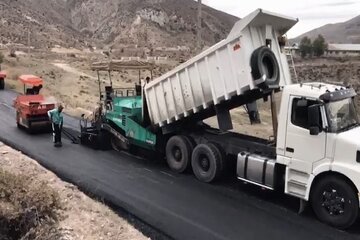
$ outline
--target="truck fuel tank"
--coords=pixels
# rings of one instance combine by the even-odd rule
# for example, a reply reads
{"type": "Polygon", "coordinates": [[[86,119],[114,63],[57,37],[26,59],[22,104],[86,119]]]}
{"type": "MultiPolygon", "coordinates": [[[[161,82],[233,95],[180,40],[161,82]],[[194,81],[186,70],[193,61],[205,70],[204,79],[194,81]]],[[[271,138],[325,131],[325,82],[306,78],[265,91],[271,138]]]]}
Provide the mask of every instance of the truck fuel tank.
{"type": "Polygon", "coordinates": [[[237,164],[237,177],[242,180],[248,182],[270,189],[274,189],[276,176],[275,171],[276,160],[267,158],[262,156],[245,152],[238,153],[237,164]]]}

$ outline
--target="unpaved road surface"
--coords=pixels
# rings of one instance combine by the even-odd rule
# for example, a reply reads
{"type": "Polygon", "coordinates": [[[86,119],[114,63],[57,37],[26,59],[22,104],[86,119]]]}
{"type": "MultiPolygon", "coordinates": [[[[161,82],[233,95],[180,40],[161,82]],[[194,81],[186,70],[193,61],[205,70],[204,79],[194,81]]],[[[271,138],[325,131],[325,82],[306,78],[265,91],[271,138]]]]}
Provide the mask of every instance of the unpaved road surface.
{"type": "Polygon", "coordinates": [[[79,70],[72,67],[69,64],[65,63],[61,63],[57,62],[55,63],[51,63],[55,66],[69,73],[71,73],[75,75],[82,76],[84,76],[92,79],[96,79],[96,78],[85,73],[80,71],[79,70]]]}
{"type": "MultiPolygon", "coordinates": [[[[3,90],[0,94],[0,140],[17,148],[36,159],[41,164],[66,180],[122,209],[129,212],[173,238],[178,239],[315,239],[360,239],[359,226],[348,232],[339,231],[318,222],[309,210],[304,214],[298,216],[296,207],[297,201],[282,194],[278,194],[239,182],[231,177],[217,184],[209,185],[198,182],[192,175],[179,175],[169,172],[165,164],[150,156],[143,159],[123,153],[95,151],[79,145],[73,145],[68,141],[64,140],[64,146],[61,150],[53,148],[49,135],[28,135],[16,128],[14,108],[8,107],[11,103],[14,93],[3,90]]],[[[66,118],[64,127],[69,128],[76,126],[76,119],[66,118]]]]}

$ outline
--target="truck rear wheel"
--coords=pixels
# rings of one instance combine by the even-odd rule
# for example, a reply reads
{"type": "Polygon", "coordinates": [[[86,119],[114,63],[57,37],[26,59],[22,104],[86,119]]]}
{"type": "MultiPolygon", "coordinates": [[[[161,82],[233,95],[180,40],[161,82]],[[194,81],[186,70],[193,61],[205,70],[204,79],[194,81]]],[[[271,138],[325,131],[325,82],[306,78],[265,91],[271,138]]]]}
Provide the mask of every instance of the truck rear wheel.
{"type": "Polygon", "coordinates": [[[197,179],[203,182],[209,183],[214,181],[220,177],[223,169],[223,156],[220,149],[216,145],[211,143],[201,144],[195,147],[192,156],[192,160],[191,162],[193,171],[197,179]]]}
{"type": "Polygon", "coordinates": [[[5,82],[4,78],[0,78],[0,90],[3,90],[5,87],[5,82]]]}
{"type": "Polygon", "coordinates": [[[258,85],[261,88],[266,89],[270,87],[278,87],[280,79],[280,74],[279,65],[277,61],[276,57],[272,50],[266,46],[262,46],[254,51],[252,55],[251,60],[252,75],[255,80],[259,79],[266,75],[266,80],[258,85]]]}
{"type": "Polygon", "coordinates": [[[318,181],[311,192],[311,204],[314,211],[318,218],[325,223],[340,229],[344,229],[348,228],[353,225],[356,220],[358,216],[359,208],[359,200],[356,192],[350,184],[344,179],[340,177],[336,176],[326,176],[318,181]]]}
{"type": "Polygon", "coordinates": [[[167,143],[166,148],[166,157],[168,165],[170,169],[178,173],[182,173],[186,171],[189,167],[190,166],[191,156],[193,148],[190,141],[187,137],[183,136],[172,136],[167,143]]]}

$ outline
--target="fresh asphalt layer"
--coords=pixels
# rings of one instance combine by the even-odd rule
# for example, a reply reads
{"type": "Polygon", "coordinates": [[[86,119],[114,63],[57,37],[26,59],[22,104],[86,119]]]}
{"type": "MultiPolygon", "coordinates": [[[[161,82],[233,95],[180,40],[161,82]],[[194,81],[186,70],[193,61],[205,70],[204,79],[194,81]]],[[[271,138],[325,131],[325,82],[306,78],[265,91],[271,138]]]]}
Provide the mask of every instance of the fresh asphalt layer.
{"type": "MultiPolygon", "coordinates": [[[[179,175],[171,172],[167,169],[166,164],[150,155],[144,158],[136,157],[124,152],[119,153],[112,151],[96,151],[80,145],[74,145],[68,140],[64,138],[64,147],[60,149],[52,146],[50,134],[30,135],[16,128],[15,111],[11,105],[16,93],[9,91],[0,91],[0,140],[12,146],[34,158],[41,164],[62,178],[78,186],[82,189],[132,214],[156,229],[175,239],[299,239],[303,240],[314,239],[360,239],[359,223],[351,230],[346,232],[337,230],[318,222],[309,209],[303,214],[297,214],[297,200],[293,198],[245,184],[230,177],[217,184],[212,185],[200,183],[191,174],[179,175]]],[[[78,126],[78,121],[70,117],[65,117],[65,128],[76,130],[78,126]]]]}

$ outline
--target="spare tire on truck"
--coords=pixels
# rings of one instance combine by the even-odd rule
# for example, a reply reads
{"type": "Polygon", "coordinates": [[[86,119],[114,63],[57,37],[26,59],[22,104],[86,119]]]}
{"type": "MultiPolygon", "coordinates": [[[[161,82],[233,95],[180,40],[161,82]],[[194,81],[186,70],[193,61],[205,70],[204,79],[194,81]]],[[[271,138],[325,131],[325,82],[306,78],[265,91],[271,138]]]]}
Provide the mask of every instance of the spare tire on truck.
{"type": "Polygon", "coordinates": [[[0,78],[0,90],[3,90],[5,87],[5,82],[4,78],[0,78]]]}
{"type": "Polygon", "coordinates": [[[280,78],[280,71],[278,62],[275,55],[271,49],[266,46],[262,46],[254,51],[251,57],[251,61],[252,75],[254,80],[261,79],[266,74],[266,80],[258,83],[257,83],[259,88],[265,89],[272,88],[277,88],[279,84],[280,78]]]}

